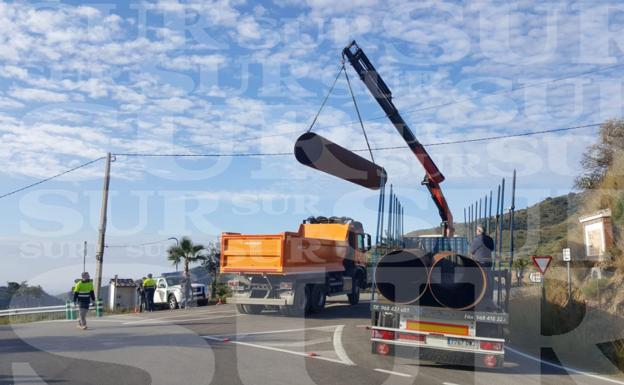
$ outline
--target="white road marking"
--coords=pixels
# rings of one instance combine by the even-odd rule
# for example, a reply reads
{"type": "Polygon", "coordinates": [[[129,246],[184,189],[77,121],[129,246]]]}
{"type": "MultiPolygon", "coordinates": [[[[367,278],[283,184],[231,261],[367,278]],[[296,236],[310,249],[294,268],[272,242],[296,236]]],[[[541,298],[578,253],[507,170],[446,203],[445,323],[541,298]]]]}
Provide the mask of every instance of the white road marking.
{"type": "Polygon", "coordinates": [[[442,385],[459,385],[455,383],[446,382],[443,382],[442,385]]]}
{"type": "Polygon", "coordinates": [[[357,365],[352,361],[351,361],[346,352],[342,344],[342,332],[344,328],[344,325],[338,325],[334,331],[333,340],[333,346],[336,353],[341,360],[347,365],[352,366],[357,365]]]}
{"type": "Polygon", "coordinates": [[[342,325],[329,325],[331,326],[313,327],[308,328],[288,329],[283,329],[270,331],[250,332],[246,333],[222,334],[206,336],[201,336],[206,338],[215,337],[241,337],[253,335],[274,334],[281,333],[285,333],[309,330],[315,330],[332,329],[342,325]]]}
{"type": "MultiPolygon", "coordinates": [[[[177,323],[193,321],[201,321],[218,319],[236,317],[243,315],[241,314],[236,314],[232,315],[228,315],[212,317],[193,318],[189,319],[183,319],[175,320],[177,323]]],[[[162,319],[164,320],[159,320],[150,322],[146,322],[142,321],[143,324],[151,325],[160,324],[171,324],[175,323],[172,320],[171,322],[166,319],[162,319]]],[[[141,325],[141,322],[135,321],[130,322],[126,322],[121,325],[128,325],[132,324],[137,325],[141,325]]]]}
{"type": "Polygon", "coordinates": [[[375,371],[388,374],[395,375],[403,377],[413,377],[413,376],[409,374],[403,373],[387,370],[377,368],[373,370],[375,371]]]}
{"type": "MultiPolygon", "coordinates": [[[[229,341],[229,343],[245,346],[268,350],[273,351],[290,354],[298,356],[316,359],[347,365],[343,361],[321,356],[311,356],[304,352],[300,352],[283,349],[262,345],[239,341],[229,341]]],[[[215,337],[211,336],[203,336],[203,338],[220,342],[224,342],[222,338],[215,337]]]]}
{"type": "Polygon", "coordinates": [[[44,385],[47,383],[42,380],[34,370],[29,363],[25,362],[12,362],[12,367],[13,383],[16,385],[44,385]]]}
{"type": "Polygon", "coordinates": [[[227,311],[222,311],[202,313],[193,313],[179,314],[161,317],[153,318],[142,318],[135,320],[126,322],[123,324],[129,324],[145,322],[154,322],[165,319],[170,319],[184,317],[188,317],[189,315],[193,316],[204,315],[208,316],[214,314],[232,313],[236,310],[225,310],[227,311]]]}
{"type": "Polygon", "coordinates": [[[262,344],[266,346],[281,347],[307,347],[305,346],[315,345],[323,343],[331,342],[333,340],[330,338],[320,338],[318,339],[314,339],[305,341],[283,342],[262,342],[262,344]]]}
{"type": "Polygon", "coordinates": [[[513,352],[521,356],[534,361],[553,367],[560,369],[577,374],[587,376],[591,378],[598,379],[603,381],[617,384],[624,385],[624,382],[614,379],[598,375],[567,367],[549,362],[522,352],[508,346],[504,348],[513,352]]]}

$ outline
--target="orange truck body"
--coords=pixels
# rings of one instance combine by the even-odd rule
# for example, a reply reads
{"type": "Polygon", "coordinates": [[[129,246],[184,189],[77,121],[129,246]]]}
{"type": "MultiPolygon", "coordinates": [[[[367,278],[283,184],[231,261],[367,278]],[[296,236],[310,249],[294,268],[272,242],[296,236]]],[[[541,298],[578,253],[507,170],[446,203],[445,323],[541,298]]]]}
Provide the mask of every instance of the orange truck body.
{"type": "Polygon", "coordinates": [[[339,223],[329,223],[301,224],[297,232],[285,232],[277,234],[254,235],[234,233],[223,233],[221,239],[221,252],[220,267],[222,273],[236,273],[278,275],[325,272],[340,272],[345,270],[344,263],[345,258],[353,260],[356,265],[365,265],[365,253],[356,247],[361,233],[361,225],[357,222],[343,224],[339,223]]]}

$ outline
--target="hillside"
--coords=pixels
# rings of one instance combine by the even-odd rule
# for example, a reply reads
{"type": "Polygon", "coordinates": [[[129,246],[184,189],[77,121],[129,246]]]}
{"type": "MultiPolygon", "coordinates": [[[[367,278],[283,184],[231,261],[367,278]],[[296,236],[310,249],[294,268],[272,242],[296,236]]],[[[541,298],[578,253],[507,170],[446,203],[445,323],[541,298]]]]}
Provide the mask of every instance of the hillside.
{"type": "MultiPolygon", "coordinates": [[[[586,210],[583,209],[586,193],[571,193],[561,196],[548,198],[543,201],[524,209],[516,209],[514,216],[514,253],[520,257],[527,257],[531,255],[557,255],[561,253],[562,248],[571,247],[573,255],[582,252],[582,243],[578,243],[582,238],[581,227],[578,221],[580,215],[586,214],[586,210]]],[[[503,220],[503,248],[505,252],[509,252],[509,214],[505,214],[503,220]]],[[[437,234],[441,231],[437,228],[432,228],[409,232],[405,236],[416,236],[426,234],[437,234]]],[[[465,225],[461,223],[455,223],[456,235],[465,235],[465,225]]],[[[493,219],[490,226],[494,226],[493,219]]]]}
{"type": "Polygon", "coordinates": [[[5,286],[0,286],[0,309],[33,307],[63,305],[64,301],[47,293],[39,286],[30,286],[24,282],[22,283],[10,282],[5,286]]]}

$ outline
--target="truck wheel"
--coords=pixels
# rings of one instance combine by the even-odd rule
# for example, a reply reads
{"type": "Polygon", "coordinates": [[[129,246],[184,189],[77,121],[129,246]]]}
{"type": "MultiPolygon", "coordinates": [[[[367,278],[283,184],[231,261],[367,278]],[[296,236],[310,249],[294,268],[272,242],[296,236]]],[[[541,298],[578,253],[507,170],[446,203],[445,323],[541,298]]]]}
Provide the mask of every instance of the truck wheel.
{"type": "Polygon", "coordinates": [[[300,317],[305,315],[308,309],[309,300],[310,296],[310,291],[309,286],[303,285],[299,285],[296,289],[293,302],[294,305],[286,306],[286,310],[289,316],[296,317],[300,317]]]}
{"type": "Polygon", "coordinates": [[[326,295],[324,287],[321,285],[314,285],[311,290],[310,307],[311,312],[319,312],[323,310],[325,306],[326,302],[326,295]]]}
{"type": "Polygon", "coordinates": [[[245,305],[241,305],[244,307],[246,314],[259,314],[264,308],[264,306],[262,305],[257,305],[247,304],[245,305]]]}
{"type": "Polygon", "coordinates": [[[353,280],[353,285],[351,294],[346,295],[348,296],[349,304],[352,305],[356,305],[359,303],[360,295],[360,290],[361,290],[360,286],[360,282],[359,278],[357,278],[353,280]]]}
{"type": "Polygon", "coordinates": [[[178,308],[178,303],[174,295],[170,295],[168,299],[168,305],[170,310],[174,310],[178,308]]]}
{"type": "Polygon", "coordinates": [[[244,306],[240,304],[236,304],[236,309],[239,314],[247,314],[246,310],[244,306]]]}

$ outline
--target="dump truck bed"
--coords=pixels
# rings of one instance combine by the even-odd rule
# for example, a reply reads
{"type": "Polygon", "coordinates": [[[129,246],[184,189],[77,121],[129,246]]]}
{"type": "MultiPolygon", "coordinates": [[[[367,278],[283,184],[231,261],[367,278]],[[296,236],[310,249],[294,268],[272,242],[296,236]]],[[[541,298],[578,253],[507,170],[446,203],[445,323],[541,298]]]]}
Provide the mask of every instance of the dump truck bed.
{"type": "Polygon", "coordinates": [[[248,234],[226,233],[222,234],[221,272],[232,273],[286,274],[344,271],[343,259],[349,257],[350,249],[348,241],[349,224],[334,224],[312,225],[302,224],[298,232],[287,232],[276,234],[248,234]]]}

